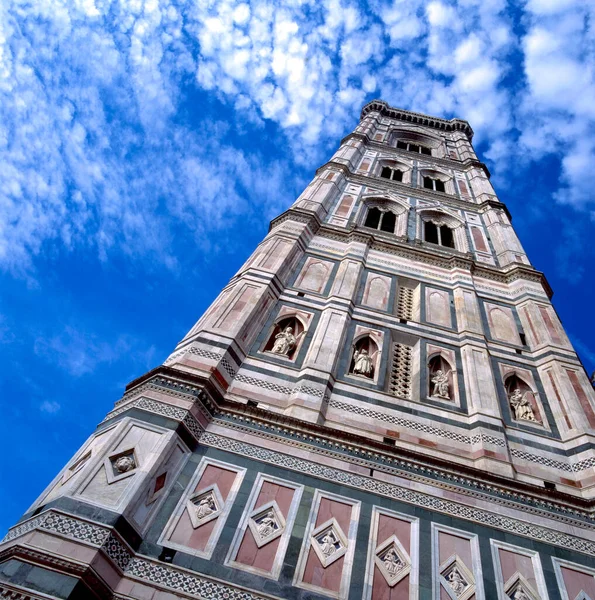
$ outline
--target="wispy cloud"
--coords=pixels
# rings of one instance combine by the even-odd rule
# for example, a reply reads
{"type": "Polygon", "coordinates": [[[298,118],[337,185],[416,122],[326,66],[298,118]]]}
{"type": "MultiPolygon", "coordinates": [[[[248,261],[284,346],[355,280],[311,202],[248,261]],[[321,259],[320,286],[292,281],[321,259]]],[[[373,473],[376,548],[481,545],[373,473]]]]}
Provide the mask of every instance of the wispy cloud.
{"type": "Polygon", "coordinates": [[[55,414],[60,410],[61,406],[58,402],[54,401],[44,400],[41,404],[39,408],[42,413],[51,414],[55,414]]]}

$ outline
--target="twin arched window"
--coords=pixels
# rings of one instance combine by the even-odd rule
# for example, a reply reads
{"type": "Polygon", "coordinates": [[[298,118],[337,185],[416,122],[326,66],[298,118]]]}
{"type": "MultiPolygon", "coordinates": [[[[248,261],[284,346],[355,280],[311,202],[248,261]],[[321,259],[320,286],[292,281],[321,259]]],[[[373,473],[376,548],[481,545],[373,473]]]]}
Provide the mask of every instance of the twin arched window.
{"type": "Polygon", "coordinates": [[[445,192],[445,183],[441,179],[435,178],[428,176],[423,176],[423,187],[434,191],[445,192]]]}
{"type": "Polygon", "coordinates": [[[388,179],[395,181],[402,182],[403,180],[403,173],[402,169],[392,168],[388,166],[384,166],[381,171],[380,177],[388,179]]]}
{"type": "Polygon", "coordinates": [[[437,225],[430,221],[424,221],[424,241],[455,249],[454,237],[452,229],[447,224],[437,225]]]}
{"type": "Polygon", "coordinates": [[[369,208],[364,225],[364,226],[390,233],[394,233],[396,224],[396,215],[390,211],[381,211],[378,207],[369,208]]]}
{"type": "Polygon", "coordinates": [[[396,146],[399,149],[406,150],[412,152],[419,153],[427,155],[432,155],[431,149],[425,146],[418,144],[406,141],[407,140],[398,140],[396,146]]]}

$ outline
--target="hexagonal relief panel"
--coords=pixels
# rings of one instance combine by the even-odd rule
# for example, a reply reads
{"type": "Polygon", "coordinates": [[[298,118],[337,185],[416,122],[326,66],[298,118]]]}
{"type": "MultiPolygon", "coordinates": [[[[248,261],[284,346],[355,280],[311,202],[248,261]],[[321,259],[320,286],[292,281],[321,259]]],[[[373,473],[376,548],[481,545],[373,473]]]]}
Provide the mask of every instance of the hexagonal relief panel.
{"type": "Polygon", "coordinates": [[[217,518],[220,514],[223,508],[224,504],[221,494],[216,484],[212,484],[191,495],[187,501],[186,507],[188,511],[192,526],[195,529],[217,518]]]}
{"type": "Polygon", "coordinates": [[[319,526],[313,532],[311,538],[311,545],[324,568],[335,562],[346,553],[348,546],[347,538],[335,518],[332,518],[319,526]]]}
{"type": "Polygon", "coordinates": [[[110,484],[135,474],[139,466],[139,462],[134,448],[130,448],[110,455],[105,459],[104,464],[108,483],[110,484]]]}
{"type": "Polygon", "coordinates": [[[275,501],[271,501],[259,507],[252,512],[249,518],[248,525],[256,543],[259,548],[267,544],[280,536],[285,529],[286,522],[284,517],[275,501]]]}
{"type": "Polygon", "coordinates": [[[375,563],[381,573],[389,586],[392,587],[410,573],[411,569],[411,561],[408,554],[396,536],[394,534],[377,547],[374,558],[375,563]]]}
{"type": "Polygon", "coordinates": [[[452,555],[439,567],[441,583],[444,587],[451,597],[461,600],[468,600],[475,592],[475,580],[472,573],[457,555],[452,555]]]}
{"type": "Polygon", "coordinates": [[[504,585],[506,596],[512,600],[540,600],[540,596],[533,588],[525,577],[517,571],[504,585]]]}

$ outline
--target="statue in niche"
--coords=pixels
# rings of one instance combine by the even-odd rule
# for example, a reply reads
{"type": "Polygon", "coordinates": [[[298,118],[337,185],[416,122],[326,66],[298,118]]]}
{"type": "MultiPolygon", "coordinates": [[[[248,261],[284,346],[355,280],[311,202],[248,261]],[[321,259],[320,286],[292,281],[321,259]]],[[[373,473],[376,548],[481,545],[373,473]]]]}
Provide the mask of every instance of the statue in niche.
{"type": "Polygon", "coordinates": [[[114,468],[118,473],[122,474],[130,471],[136,468],[136,464],[134,458],[130,455],[124,455],[126,456],[121,456],[115,460],[113,464],[114,468]]]}
{"type": "Polygon", "coordinates": [[[284,330],[278,333],[275,337],[275,341],[271,350],[274,353],[285,356],[288,356],[295,347],[297,343],[305,331],[303,331],[296,336],[293,333],[293,328],[290,326],[286,326],[284,330]]]}
{"type": "Polygon", "coordinates": [[[509,396],[509,401],[515,413],[516,420],[521,420],[533,422],[536,422],[535,415],[531,404],[527,397],[527,392],[522,392],[517,387],[509,396]]]}
{"type": "Polygon", "coordinates": [[[264,516],[258,523],[257,529],[259,534],[263,539],[269,536],[277,530],[278,526],[276,521],[274,515],[273,511],[268,511],[264,516]]]}
{"type": "Polygon", "coordinates": [[[197,506],[196,517],[200,520],[208,516],[217,510],[213,498],[209,494],[209,496],[202,498],[197,506]]]}
{"type": "Polygon", "coordinates": [[[394,550],[391,548],[385,556],[383,560],[384,566],[389,574],[394,577],[405,566],[403,562],[394,550]]]}
{"type": "Polygon", "coordinates": [[[321,540],[321,549],[323,554],[328,557],[332,555],[337,550],[336,545],[337,541],[332,531],[328,531],[321,540]]]}
{"type": "Polygon", "coordinates": [[[373,373],[374,365],[374,360],[379,351],[377,350],[371,356],[365,348],[360,350],[354,349],[353,359],[354,361],[353,374],[362,375],[371,379],[373,373]]]}
{"type": "Polygon", "coordinates": [[[432,396],[436,397],[450,400],[449,383],[449,374],[451,373],[450,369],[446,374],[442,369],[438,369],[434,374],[431,380],[433,387],[432,396]]]}
{"type": "Polygon", "coordinates": [[[461,595],[465,591],[467,584],[459,572],[455,567],[448,576],[447,579],[451,588],[457,596],[461,595]]]}

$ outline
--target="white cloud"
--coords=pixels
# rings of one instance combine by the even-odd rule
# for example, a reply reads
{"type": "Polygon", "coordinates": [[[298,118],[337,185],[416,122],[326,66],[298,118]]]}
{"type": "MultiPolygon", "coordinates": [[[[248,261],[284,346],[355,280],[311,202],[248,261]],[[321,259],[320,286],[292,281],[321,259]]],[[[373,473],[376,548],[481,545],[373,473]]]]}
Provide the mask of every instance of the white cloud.
{"type": "Polygon", "coordinates": [[[54,401],[45,400],[40,404],[39,408],[41,412],[49,414],[55,414],[60,410],[61,406],[58,402],[54,401]]]}

